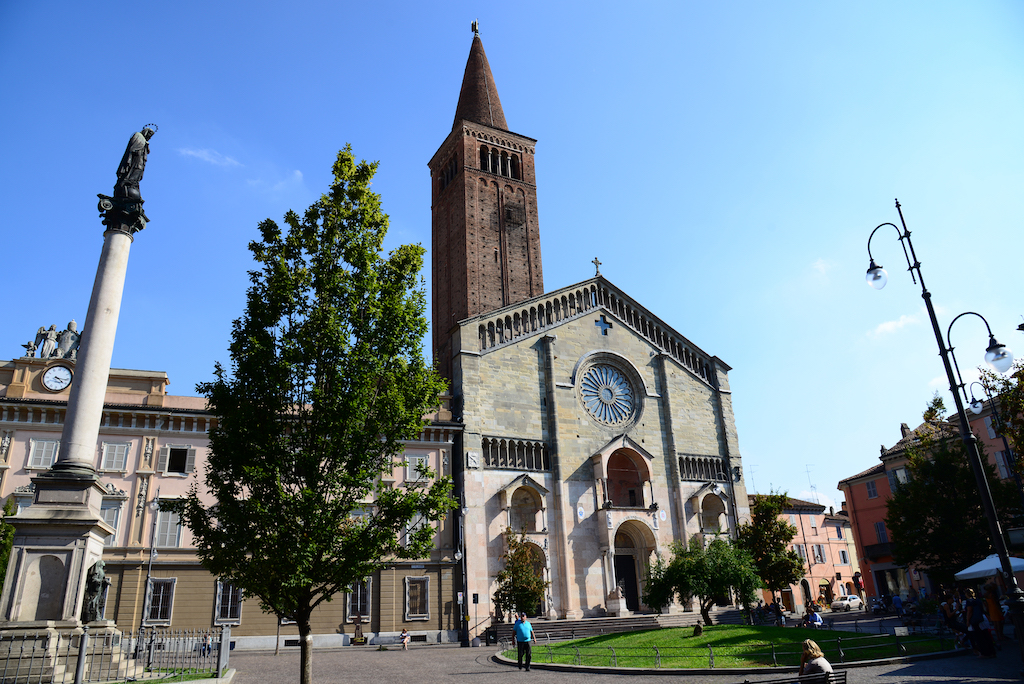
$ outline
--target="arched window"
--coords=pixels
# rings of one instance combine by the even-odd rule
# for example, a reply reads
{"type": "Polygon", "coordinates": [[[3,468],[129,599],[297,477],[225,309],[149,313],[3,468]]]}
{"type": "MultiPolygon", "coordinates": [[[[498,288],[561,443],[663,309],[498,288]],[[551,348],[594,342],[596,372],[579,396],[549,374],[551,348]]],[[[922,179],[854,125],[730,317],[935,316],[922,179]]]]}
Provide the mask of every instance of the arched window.
{"type": "Polygon", "coordinates": [[[522,179],[521,172],[520,163],[519,159],[517,155],[513,155],[510,157],[511,169],[511,177],[518,180],[522,179]]]}
{"type": "Polygon", "coordinates": [[[489,150],[487,146],[481,146],[480,151],[480,169],[488,172],[490,171],[489,154],[489,150]]]}
{"type": "Polygon", "coordinates": [[[543,524],[538,525],[538,520],[541,509],[541,504],[538,494],[529,487],[519,487],[512,495],[510,511],[511,527],[516,532],[524,531],[529,532],[535,532],[543,528],[543,524]]]}
{"type": "Polygon", "coordinates": [[[640,471],[637,466],[629,456],[621,452],[614,452],[607,463],[608,489],[609,499],[613,506],[630,507],[640,507],[644,506],[642,479],[640,471]]]}
{"type": "Polygon", "coordinates": [[[701,510],[701,525],[702,531],[709,532],[718,532],[724,530],[726,526],[725,513],[725,506],[722,500],[716,495],[712,494],[708,494],[702,501],[701,510]]]}

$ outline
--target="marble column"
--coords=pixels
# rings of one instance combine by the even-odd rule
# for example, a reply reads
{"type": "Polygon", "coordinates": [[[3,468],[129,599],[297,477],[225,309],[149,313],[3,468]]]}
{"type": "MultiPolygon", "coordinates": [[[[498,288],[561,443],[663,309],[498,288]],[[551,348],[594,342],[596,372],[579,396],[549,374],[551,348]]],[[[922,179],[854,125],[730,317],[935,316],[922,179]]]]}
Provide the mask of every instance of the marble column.
{"type": "MultiPolygon", "coordinates": [[[[90,572],[101,573],[104,537],[115,532],[101,517],[101,506],[105,489],[96,472],[97,444],[130,248],[135,235],[148,222],[138,188],[149,147],[147,142],[156,129],[148,127],[133,135],[117,173],[114,197],[101,195],[98,209],[106,229],[72,385],[58,459],[50,470],[32,479],[35,486],[34,503],[18,515],[7,519],[16,529],[0,605],[0,627],[6,631],[76,627],[82,624],[82,609],[86,596],[86,582],[90,572]]],[[[94,625],[112,630],[113,624],[94,625]]]]}

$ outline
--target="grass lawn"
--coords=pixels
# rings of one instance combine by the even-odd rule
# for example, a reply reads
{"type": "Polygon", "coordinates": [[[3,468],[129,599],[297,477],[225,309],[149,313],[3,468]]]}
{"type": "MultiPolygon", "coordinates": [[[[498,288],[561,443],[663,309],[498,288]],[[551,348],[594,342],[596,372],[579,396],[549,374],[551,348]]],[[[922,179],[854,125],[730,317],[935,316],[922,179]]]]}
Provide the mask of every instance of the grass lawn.
{"type": "MultiPolygon", "coordinates": [[[[942,640],[932,637],[899,637],[899,644],[906,650],[898,649],[896,638],[890,635],[876,635],[765,626],[714,625],[704,628],[703,636],[693,637],[693,627],[659,629],[606,635],[547,645],[542,642],[533,646],[533,661],[598,666],[692,668],[709,668],[712,652],[715,668],[800,665],[802,640],[812,638],[818,643],[831,663],[847,662],[910,654],[928,653],[953,648],[949,637],[942,640]],[[839,638],[844,655],[839,657],[839,638]]],[[[516,659],[516,650],[505,651],[506,657],[516,659]]]]}

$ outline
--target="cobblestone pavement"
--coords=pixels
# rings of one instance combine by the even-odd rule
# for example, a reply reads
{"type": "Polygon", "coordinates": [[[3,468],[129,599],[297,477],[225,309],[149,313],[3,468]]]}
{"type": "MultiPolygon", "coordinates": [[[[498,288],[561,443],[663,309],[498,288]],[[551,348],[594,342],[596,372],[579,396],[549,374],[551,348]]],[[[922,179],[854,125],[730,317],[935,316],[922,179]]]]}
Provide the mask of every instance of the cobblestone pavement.
{"type": "MultiPolygon", "coordinates": [[[[313,651],[313,680],[319,684],[386,682],[394,684],[431,683],[446,684],[485,680],[489,684],[531,681],[556,684],[566,682],[597,684],[661,684],[682,680],[690,684],[740,684],[745,678],[758,679],[760,675],[625,675],[548,671],[539,666],[527,672],[492,661],[493,648],[461,648],[456,645],[421,645],[406,652],[399,650],[378,651],[372,648],[352,647],[341,649],[313,651]]],[[[983,660],[968,654],[940,659],[849,669],[849,684],[951,684],[1021,682],[1021,660],[1012,641],[993,660],[983,660]]],[[[299,681],[299,654],[292,649],[275,657],[272,652],[236,652],[231,655],[231,667],[238,669],[234,684],[264,684],[299,681]]]]}

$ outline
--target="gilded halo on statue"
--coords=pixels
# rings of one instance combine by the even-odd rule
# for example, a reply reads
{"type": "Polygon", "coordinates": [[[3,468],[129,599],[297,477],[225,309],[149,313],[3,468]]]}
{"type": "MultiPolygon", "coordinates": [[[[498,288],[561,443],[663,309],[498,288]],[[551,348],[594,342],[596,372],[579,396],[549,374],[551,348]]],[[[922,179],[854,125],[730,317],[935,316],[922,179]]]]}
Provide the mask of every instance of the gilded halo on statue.
{"type": "Polygon", "coordinates": [[[620,370],[610,365],[601,364],[592,366],[584,373],[580,386],[580,393],[583,404],[589,413],[600,422],[611,425],[616,425],[626,422],[631,418],[635,408],[634,393],[631,384],[620,370]]]}

